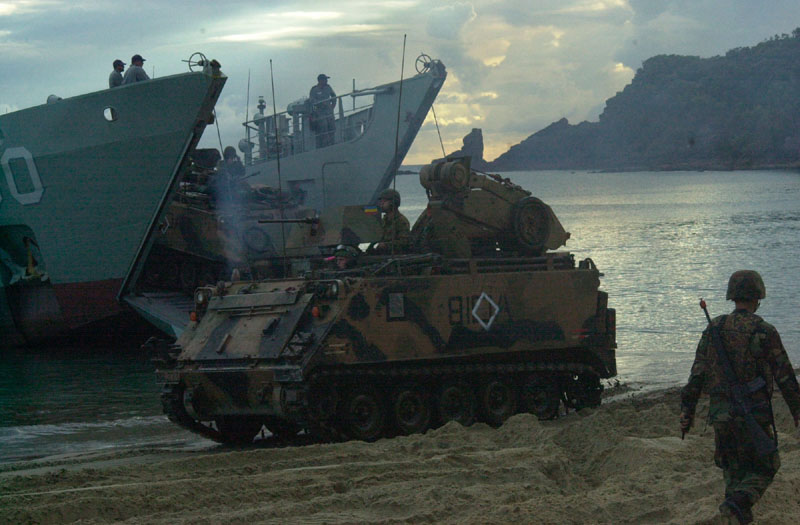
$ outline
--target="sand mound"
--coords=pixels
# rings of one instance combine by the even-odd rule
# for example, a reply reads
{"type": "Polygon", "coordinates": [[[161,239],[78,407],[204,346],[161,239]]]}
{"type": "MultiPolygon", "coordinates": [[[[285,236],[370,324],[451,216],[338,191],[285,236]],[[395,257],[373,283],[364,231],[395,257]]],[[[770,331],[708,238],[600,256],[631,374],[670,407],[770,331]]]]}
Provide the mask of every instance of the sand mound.
{"type": "MultiPolygon", "coordinates": [[[[387,439],[371,444],[357,442],[278,449],[227,450],[222,447],[200,452],[171,452],[152,450],[68,458],[44,466],[35,462],[0,469],[0,523],[100,522],[119,521],[130,523],[370,523],[616,523],[715,523],[723,486],[720,472],[712,463],[713,431],[702,427],[705,408],[701,405],[697,428],[682,442],[677,428],[678,396],[675,390],[630,397],[594,409],[572,414],[555,421],[540,422],[530,415],[516,415],[498,430],[479,423],[467,429],[453,422],[423,435],[387,439]]],[[[783,468],[755,511],[759,523],[796,523],[800,487],[800,443],[785,405],[776,402],[783,468]]]]}

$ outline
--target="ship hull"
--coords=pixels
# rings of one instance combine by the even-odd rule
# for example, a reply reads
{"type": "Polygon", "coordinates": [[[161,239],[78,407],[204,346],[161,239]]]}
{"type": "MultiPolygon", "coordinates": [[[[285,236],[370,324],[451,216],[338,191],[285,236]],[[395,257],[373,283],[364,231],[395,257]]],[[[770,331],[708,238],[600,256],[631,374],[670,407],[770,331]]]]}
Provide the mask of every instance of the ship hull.
{"type": "Polygon", "coordinates": [[[2,159],[0,189],[0,283],[5,289],[6,308],[0,308],[1,329],[18,332],[29,341],[85,325],[120,312],[116,295],[145,234],[155,219],[161,202],[191,148],[196,146],[226,79],[221,74],[187,73],[88,94],[0,116],[0,155],[2,159]]]}
{"type": "Polygon", "coordinates": [[[314,136],[307,126],[296,129],[294,135],[281,149],[303,150],[303,152],[280,156],[280,182],[277,159],[254,158],[246,168],[249,182],[287,189],[305,196],[301,204],[321,210],[344,205],[375,203],[379,192],[388,187],[411,146],[446,78],[444,66],[437,61],[431,69],[407,79],[375,87],[364,92],[374,93],[374,103],[369,110],[336,120],[336,144],[314,149],[314,136]]]}

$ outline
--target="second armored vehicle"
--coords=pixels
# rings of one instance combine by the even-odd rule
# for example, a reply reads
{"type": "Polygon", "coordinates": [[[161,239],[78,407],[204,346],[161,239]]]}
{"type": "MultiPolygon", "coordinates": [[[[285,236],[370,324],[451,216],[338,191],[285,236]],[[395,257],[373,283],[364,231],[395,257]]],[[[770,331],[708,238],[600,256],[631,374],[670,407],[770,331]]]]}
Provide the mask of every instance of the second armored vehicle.
{"type": "MultiPolygon", "coordinates": [[[[158,374],[164,386],[162,400],[165,411],[174,422],[220,442],[247,443],[265,426],[274,435],[291,440],[303,430],[318,439],[376,439],[387,435],[417,433],[454,419],[466,425],[478,419],[496,426],[518,411],[529,411],[543,418],[557,417],[561,403],[576,408],[600,404],[601,379],[615,376],[615,315],[605,292],[599,290],[601,274],[590,259],[577,262],[571,253],[546,251],[563,245],[568,236],[548,206],[508,181],[473,173],[462,160],[430,167],[421,174],[432,204],[414,228],[414,245],[440,252],[383,256],[361,256],[354,267],[321,269],[293,279],[227,283],[195,291],[196,318],[174,345],[160,345],[158,374]],[[473,201],[492,202],[492,218],[481,217],[473,201]]],[[[365,215],[365,222],[378,217],[365,215]]]]}

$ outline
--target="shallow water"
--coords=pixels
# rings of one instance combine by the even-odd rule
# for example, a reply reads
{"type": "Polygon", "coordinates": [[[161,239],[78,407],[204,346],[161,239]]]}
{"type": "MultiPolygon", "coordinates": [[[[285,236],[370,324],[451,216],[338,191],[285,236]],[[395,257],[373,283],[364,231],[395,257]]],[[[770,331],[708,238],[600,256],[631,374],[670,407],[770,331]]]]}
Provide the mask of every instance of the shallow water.
{"type": "MultiPolygon", "coordinates": [[[[724,298],[727,278],[735,269],[752,268],[762,272],[768,292],[759,313],[778,328],[795,367],[800,365],[800,278],[800,173],[767,171],[727,172],[604,173],[543,171],[505,174],[512,180],[549,204],[572,236],[566,246],[579,259],[590,257],[604,274],[601,287],[610,294],[610,306],[617,309],[618,380],[641,389],[678,384],[686,379],[700,332],[706,323],[697,298],[705,298],[713,315],[731,310],[724,298]]],[[[101,449],[146,446],[197,446],[205,441],[170,424],[161,413],[152,365],[136,348],[142,342],[130,341],[127,350],[62,349],[3,351],[0,366],[0,461],[101,449]]],[[[416,176],[399,176],[396,186],[403,196],[402,210],[413,224],[428,202],[416,176]]]]}

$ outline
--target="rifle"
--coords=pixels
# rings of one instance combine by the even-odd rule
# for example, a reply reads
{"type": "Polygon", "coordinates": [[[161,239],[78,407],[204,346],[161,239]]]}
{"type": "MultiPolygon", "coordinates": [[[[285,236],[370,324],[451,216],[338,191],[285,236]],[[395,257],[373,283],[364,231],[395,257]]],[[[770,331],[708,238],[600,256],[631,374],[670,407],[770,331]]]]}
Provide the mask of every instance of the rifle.
{"type": "Polygon", "coordinates": [[[700,306],[704,312],[709,324],[712,341],[717,353],[718,359],[726,378],[728,384],[730,408],[731,415],[743,417],[746,429],[749,434],[757,455],[762,456],[770,454],[777,450],[777,443],[770,438],[761,426],[755,419],[752,413],[753,403],[749,394],[767,386],[762,376],[746,384],[739,381],[728,358],[718,327],[713,325],[704,300],[700,298],[700,306]]]}

